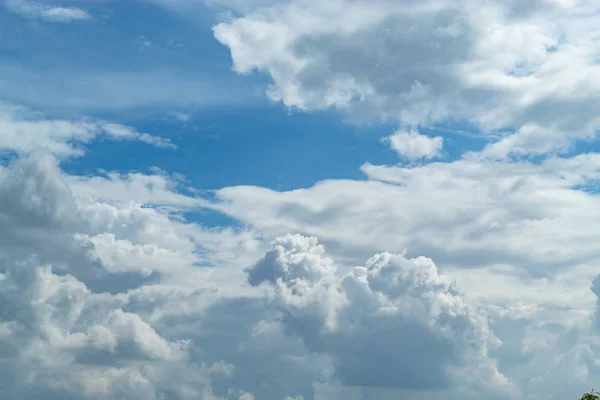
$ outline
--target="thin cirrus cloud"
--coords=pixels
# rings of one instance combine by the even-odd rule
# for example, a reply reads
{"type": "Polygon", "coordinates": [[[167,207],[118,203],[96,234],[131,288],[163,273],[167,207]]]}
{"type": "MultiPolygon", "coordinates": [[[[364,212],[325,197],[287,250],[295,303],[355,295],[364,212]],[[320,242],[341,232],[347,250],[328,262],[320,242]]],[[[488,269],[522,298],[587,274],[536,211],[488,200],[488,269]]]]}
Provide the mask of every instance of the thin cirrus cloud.
{"type": "Polygon", "coordinates": [[[92,18],[90,14],[81,8],[75,7],[67,7],[50,5],[40,2],[25,0],[5,0],[4,5],[10,11],[21,15],[27,18],[42,20],[53,23],[70,23],[80,21],[90,20],[92,18]]]}
{"type": "Polygon", "coordinates": [[[118,69],[98,70],[91,66],[75,67],[71,65],[63,66],[58,65],[43,71],[31,66],[10,62],[0,63],[0,72],[4,73],[0,81],[0,87],[5,94],[4,100],[27,105],[36,109],[50,110],[61,115],[87,115],[91,113],[120,113],[144,110],[157,110],[163,107],[201,109],[212,106],[233,105],[247,105],[255,96],[243,85],[235,85],[218,78],[212,78],[208,75],[185,73],[171,74],[168,68],[143,68],[135,72],[118,69]],[[55,102],[58,96],[64,101],[55,102]]]}

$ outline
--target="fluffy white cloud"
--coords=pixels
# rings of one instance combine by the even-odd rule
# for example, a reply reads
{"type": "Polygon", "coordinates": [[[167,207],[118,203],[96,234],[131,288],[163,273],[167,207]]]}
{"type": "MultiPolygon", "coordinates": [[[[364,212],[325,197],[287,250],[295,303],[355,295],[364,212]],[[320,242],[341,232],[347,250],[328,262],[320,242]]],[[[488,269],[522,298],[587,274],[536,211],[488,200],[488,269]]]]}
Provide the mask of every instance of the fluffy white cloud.
{"type": "MultiPolygon", "coordinates": [[[[362,309],[369,315],[367,297],[355,302],[357,307],[348,307],[348,297],[340,283],[345,275],[354,276],[352,265],[360,265],[375,252],[406,251],[409,259],[425,254],[433,259],[443,276],[450,276],[458,282],[465,303],[474,303],[488,315],[491,329],[502,342],[500,347],[488,349],[488,357],[498,362],[497,369],[523,397],[545,392],[550,399],[576,396],[581,387],[593,386],[599,337],[590,324],[597,300],[590,288],[600,259],[596,244],[599,239],[597,225],[598,198],[594,191],[600,169],[598,154],[585,154],[570,158],[550,158],[540,163],[490,161],[473,154],[455,162],[435,163],[412,167],[390,167],[365,164],[362,171],[370,178],[366,181],[328,180],[306,189],[282,192],[255,187],[230,187],[218,191],[219,202],[215,207],[263,232],[269,237],[295,232],[318,237],[338,263],[335,267],[310,240],[295,242],[282,241],[249,273],[250,282],[271,281],[280,293],[275,304],[287,314],[320,320],[323,327],[333,327],[316,334],[306,320],[302,325],[307,330],[294,332],[304,338],[313,333],[311,344],[319,351],[328,352],[339,358],[341,338],[322,344],[327,335],[350,335],[351,329],[336,331],[342,313],[362,309]],[[342,287],[341,295],[335,287],[342,287]]],[[[489,389],[463,387],[460,398],[473,398],[489,389]]],[[[382,398],[398,398],[398,392],[376,390],[382,398]]],[[[409,393],[415,399],[433,392],[409,393]]],[[[378,327],[371,319],[365,326],[378,327]]],[[[448,391],[440,390],[438,395],[448,395],[448,391]]]]}
{"type": "Polygon", "coordinates": [[[91,17],[85,10],[75,7],[71,7],[55,6],[34,1],[26,0],[7,0],[3,3],[9,11],[17,13],[31,19],[39,19],[55,23],[67,23],[77,21],[89,20],[91,17]]]}
{"type": "MultiPolygon", "coordinates": [[[[595,5],[587,2],[387,2],[345,1],[217,2],[238,5],[238,15],[214,28],[218,39],[230,47],[237,71],[265,70],[274,78],[270,96],[299,109],[339,108],[356,120],[375,116],[395,118],[404,126],[386,140],[411,167],[363,164],[364,180],[327,180],[305,189],[282,192],[251,186],[221,188],[212,201],[201,198],[182,176],[153,168],[149,174],[104,171],[88,176],[67,175],[61,168],[61,160],[85,154],[83,146],[95,140],[133,140],[173,149],[171,142],[101,120],[51,120],[12,105],[0,108],[0,149],[17,154],[0,165],[0,386],[7,397],[24,399],[285,400],[480,398],[504,399],[573,398],[597,383],[600,334],[598,327],[598,195],[600,156],[592,152],[568,158],[548,157],[534,162],[510,161],[507,157],[561,152],[575,139],[595,133],[595,5]],[[443,138],[420,135],[416,127],[445,120],[469,120],[487,131],[511,127],[481,152],[465,153],[457,161],[422,163],[442,154],[443,138]],[[224,213],[242,223],[242,228],[203,228],[187,212],[209,209],[224,213]]],[[[199,7],[196,1],[170,2],[184,11],[199,7]]]]}
{"type": "Polygon", "coordinates": [[[409,161],[415,161],[419,159],[431,159],[440,155],[443,149],[443,138],[439,136],[431,138],[421,134],[415,130],[410,131],[399,131],[390,136],[385,138],[385,142],[389,143],[390,146],[400,157],[409,161]]]}
{"type": "Polygon", "coordinates": [[[509,163],[465,159],[450,163],[432,163],[416,167],[390,167],[365,164],[362,169],[370,179],[366,181],[329,180],[320,183],[311,188],[286,192],[279,192],[257,187],[232,187],[219,190],[218,195],[223,202],[214,206],[236,218],[274,235],[296,232],[318,236],[333,252],[338,246],[354,248],[343,257],[354,256],[353,263],[369,255],[368,248],[380,251],[406,248],[413,254],[428,254],[437,261],[475,266],[492,263],[512,263],[518,260],[520,267],[536,273],[596,258],[598,233],[593,222],[597,216],[597,196],[578,189],[593,184],[599,178],[600,160],[597,154],[587,154],[568,159],[552,158],[537,164],[527,162],[509,163]]]}
{"type": "Polygon", "coordinates": [[[214,29],[215,37],[230,49],[235,70],[244,74],[260,69],[271,76],[273,83],[268,93],[271,98],[302,110],[334,108],[348,112],[349,118],[357,120],[376,117],[390,118],[406,125],[431,125],[448,120],[468,120],[485,132],[506,130],[505,137],[489,149],[493,157],[564,151],[574,139],[593,137],[600,126],[595,108],[598,98],[598,22],[597,4],[591,1],[562,1],[537,0],[525,4],[519,1],[488,2],[484,1],[448,2],[434,0],[392,2],[388,1],[338,0],[323,2],[296,0],[265,7],[254,7],[241,16],[219,24],[214,29]]]}
{"type": "Polygon", "coordinates": [[[92,192],[83,190],[85,177],[76,182],[61,171],[58,161],[50,154],[35,149],[0,167],[0,217],[2,225],[0,256],[0,351],[3,356],[1,385],[6,396],[27,399],[43,398],[138,399],[237,399],[237,394],[228,395],[225,389],[219,395],[213,391],[213,379],[231,379],[236,369],[219,359],[217,353],[205,358],[192,355],[199,350],[190,331],[187,337],[177,337],[177,329],[164,333],[171,325],[162,323],[164,318],[182,318],[191,325],[209,305],[224,298],[225,294],[216,295],[207,279],[211,270],[194,275],[195,264],[202,260],[194,236],[201,237],[204,231],[199,227],[170,219],[174,211],[146,207],[170,199],[170,206],[190,204],[195,200],[173,192],[167,177],[157,176],[156,185],[133,202],[121,195],[128,189],[127,182],[117,175],[113,177],[114,197],[106,193],[102,198],[95,198],[92,192]]]}
{"type": "Polygon", "coordinates": [[[243,269],[263,251],[256,234],[244,229],[206,229],[186,221],[180,214],[203,203],[178,191],[181,182],[177,176],[165,175],[158,171],[155,176],[110,174],[98,177],[75,177],[62,172],[59,162],[50,154],[36,150],[17,157],[0,168],[0,218],[3,225],[0,252],[0,345],[3,394],[14,398],[107,399],[176,399],[231,400],[259,398],[281,399],[289,395],[312,393],[311,383],[321,376],[320,367],[324,361],[311,356],[301,343],[288,338],[280,329],[258,331],[256,325],[268,324],[269,315],[258,293],[245,286],[243,269]],[[300,359],[307,361],[312,368],[302,367],[300,359]],[[272,351],[281,351],[281,357],[273,357],[272,351]]]}
{"type": "Polygon", "coordinates": [[[275,287],[274,301],[283,314],[282,320],[289,332],[301,336],[310,350],[332,354],[339,379],[347,386],[382,387],[429,390],[455,386],[454,379],[459,379],[464,387],[465,380],[482,372],[486,383],[497,391],[509,390],[507,379],[498,372],[492,360],[487,357],[488,346],[496,346],[499,342],[490,331],[485,318],[464,301],[451,280],[439,274],[432,260],[423,257],[408,259],[402,254],[380,253],[369,259],[364,267],[356,267],[342,277],[336,276],[336,268],[316,239],[294,235],[288,235],[275,240],[273,248],[249,270],[249,281],[253,286],[267,281],[275,287]]]}
{"type": "Polygon", "coordinates": [[[591,385],[598,371],[595,361],[600,337],[591,322],[598,299],[590,289],[597,272],[597,197],[579,188],[593,185],[600,175],[599,155],[588,154],[570,158],[551,158],[539,163],[494,161],[471,154],[458,161],[406,167],[363,165],[366,181],[324,181],[311,188],[283,193],[257,187],[234,187],[217,190],[214,203],[197,197],[182,177],[155,169],[152,175],[105,172],[96,176],[72,176],[65,174],[54,156],[36,150],[22,154],[0,168],[0,215],[3,225],[0,253],[0,351],[4,356],[2,383],[9,394],[32,400],[44,393],[51,398],[132,399],[298,399],[428,398],[432,395],[474,399],[485,393],[495,398],[526,398],[544,393],[552,398],[574,396],[591,385]],[[246,228],[205,229],[184,219],[184,212],[205,207],[215,208],[246,224],[246,228]],[[267,242],[280,235],[271,248],[267,242]],[[285,233],[298,232],[316,238],[285,233]]]}

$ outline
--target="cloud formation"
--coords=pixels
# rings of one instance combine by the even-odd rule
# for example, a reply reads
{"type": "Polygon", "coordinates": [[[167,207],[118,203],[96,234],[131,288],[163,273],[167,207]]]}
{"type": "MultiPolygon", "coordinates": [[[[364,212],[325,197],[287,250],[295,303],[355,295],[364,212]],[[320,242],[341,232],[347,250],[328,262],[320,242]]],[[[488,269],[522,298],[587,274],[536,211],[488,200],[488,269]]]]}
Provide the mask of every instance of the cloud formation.
{"type": "Polygon", "coordinates": [[[114,198],[109,202],[98,201],[88,196],[81,197],[50,154],[35,151],[0,168],[0,217],[3,222],[3,244],[0,248],[0,295],[2,299],[0,347],[3,357],[1,384],[6,396],[36,400],[43,392],[45,398],[138,399],[176,398],[181,399],[237,399],[236,394],[214,395],[211,382],[215,378],[232,376],[234,368],[221,360],[208,361],[191,356],[197,349],[188,337],[178,338],[176,332],[167,333],[156,330],[163,318],[178,318],[189,313],[196,314],[211,301],[212,291],[202,289],[200,285],[183,284],[186,274],[191,274],[198,259],[195,245],[185,231],[191,229],[199,235],[202,229],[169,221],[168,215],[114,198]],[[187,310],[171,302],[179,298],[189,302],[187,310]],[[168,276],[174,277],[169,285],[168,276]]]}
{"type": "Polygon", "coordinates": [[[443,148],[443,137],[439,136],[431,138],[416,131],[415,129],[411,131],[398,131],[384,140],[400,157],[411,162],[421,159],[428,160],[441,155],[443,148]]]}
{"type": "Polygon", "coordinates": [[[423,257],[408,259],[402,254],[381,253],[370,258],[364,266],[356,267],[340,278],[332,260],[328,258],[316,238],[296,235],[288,235],[274,240],[273,248],[249,270],[249,281],[253,286],[268,281],[275,289],[274,302],[283,314],[282,321],[289,332],[302,338],[307,347],[316,352],[326,352],[333,357],[337,375],[343,384],[350,386],[381,387],[418,390],[437,389],[455,385],[454,379],[464,380],[484,370],[484,378],[491,389],[503,390],[508,381],[497,370],[493,362],[487,358],[487,346],[497,346],[498,340],[490,331],[485,318],[465,302],[452,281],[438,274],[437,268],[431,260],[423,257]],[[467,364],[465,371],[457,372],[458,366],[467,364]]]}
{"type": "Polygon", "coordinates": [[[174,217],[178,211],[208,204],[178,192],[169,175],[112,174],[106,177],[66,176],[53,156],[35,151],[1,168],[0,214],[6,227],[0,253],[2,268],[0,350],[6,355],[6,392],[34,400],[41,392],[59,398],[233,399],[301,397],[315,399],[411,396],[421,400],[433,394],[473,398],[488,392],[494,398],[526,398],[528,393],[572,394],[593,381],[596,333],[585,321],[594,313],[596,298],[589,289],[595,274],[593,236],[585,243],[578,238],[592,234],[594,197],[571,188],[598,174],[594,156],[572,160],[556,160],[539,165],[490,163],[487,172],[480,161],[430,164],[410,168],[365,166],[373,181],[326,182],[303,192],[278,193],[256,188],[229,188],[218,192],[226,212],[262,233],[260,239],[248,231],[208,230],[174,217]],[[268,239],[290,230],[320,235],[328,251],[314,237],[282,234],[269,249],[268,239]],[[538,244],[519,252],[519,229],[538,244]],[[505,207],[497,201],[485,208],[487,191],[505,196],[505,207]],[[405,248],[435,255],[441,267],[428,258],[400,252],[405,248]],[[498,243],[493,229],[511,229],[502,235],[511,240],[498,243]],[[562,239],[564,254],[547,253],[562,239]],[[562,208],[566,213],[550,221],[545,216],[562,208]],[[433,202],[416,207],[427,198],[444,202],[445,209],[433,202]],[[555,205],[538,206],[547,196],[555,198],[555,205]],[[479,223],[492,228],[473,237],[479,223]],[[553,256],[557,264],[546,271],[539,268],[540,263],[549,265],[553,256]],[[456,227],[451,237],[443,234],[448,223],[456,227]],[[539,219],[527,219],[525,213],[537,210],[539,219]],[[487,258],[474,258],[478,245],[487,258]],[[401,253],[379,252],[383,246],[401,253]],[[531,179],[519,183],[519,173],[531,179]],[[163,182],[150,188],[143,182],[163,182]],[[564,209],[564,202],[580,205],[564,209]],[[576,224],[582,236],[573,235],[576,224]],[[569,385],[556,386],[567,378],[569,385]],[[379,220],[375,209],[383,210],[379,220]]]}
{"type": "Polygon", "coordinates": [[[15,151],[21,153],[28,153],[36,149],[43,149],[60,158],[82,156],[85,152],[84,146],[96,140],[103,139],[118,141],[139,141],[159,148],[176,149],[176,145],[166,138],[162,138],[139,132],[132,127],[89,118],[84,118],[77,121],[58,119],[49,119],[26,108],[3,102],[0,106],[0,129],[3,133],[0,137],[0,151],[15,151]]]}
{"type": "Polygon", "coordinates": [[[25,17],[31,19],[38,19],[53,23],[69,23],[79,21],[89,20],[92,17],[84,10],[77,7],[67,7],[50,5],[34,1],[24,0],[5,0],[4,5],[9,11],[20,14],[25,17]]]}
{"type": "MultiPolygon", "coordinates": [[[[335,266],[313,239],[281,239],[249,273],[249,283],[270,282],[275,288],[275,302],[295,329],[289,329],[304,339],[316,351],[331,352],[347,368],[365,363],[368,355],[355,356],[353,363],[337,351],[359,351],[356,347],[340,348],[345,335],[351,338],[358,321],[336,330],[346,313],[365,311],[364,324],[374,336],[380,326],[370,303],[382,307],[398,279],[391,272],[382,281],[391,286],[376,296],[349,301],[346,287],[341,282],[355,282],[359,276],[370,277],[379,270],[373,266],[382,259],[382,270],[401,271],[412,264],[422,274],[433,270],[432,263],[415,261],[424,253],[435,259],[437,275],[455,278],[464,302],[474,304],[488,316],[490,331],[502,342],[487,348],[487,356],[497,363],[497,372],[507,379],[505,389],[511,399],[545,392],[550,399],[576,395],[582,386],[593,384],[598,335],[590,325],[598,299],[590,289],[597,274],[597,198],[594,189],[600,169],[597,154],[583,154],[572,158],[551,158],[539,163],[522,162],[512,163],[484,160],[478,158],[408,167],[363,165],[368,181],[328,180],[306,189],[282,192],[255,187],[233,187],[220,190],[218,208],[269,236],[285,235],[288,231],[317,236],[337,262],[335,266]],[[375,252],[384,252],[406,250],[405,255],[375,257],[358,274],[352,266],[361,264],[375,252]],[[301,317],[306,318],[300,323],[292,323],[301,317]]],[[[461,386],[461,398],[476,398],[478,393],[498,392],[472,383],[461,386]]],[[[430,390],[409,392],[415,398],[433,393],[454,397],[446,390],[435,391],[430,390]]],[[[383,346],[384,338],[375,341],[391,356],[401,343],[383,346]]],[[[384,398],[395,398],[401,394],[391,391],[384,398]]],[[[404,299],[404,303],[418,310],[418,305],[404,299]]],[[[367,293],[376,291],[370,284],[367,293]]]]}
{"type": "Polygon", "coordinates": [[[491,2],[389,1],[336,0],[325,2],[297,0],[266,7],[257,7],[239,17],[214,26],[215,37],[230,49],[235,70],[243,74],[257,70],[266,72],[273,80],[268,95],[287,106],[304,110],[333,108],[343,111],[353,120],[387,118],[408,126],[433,125],[450,120],[469,121],[485,133],[502,131],[506,137],[491,145],[486,155],[497,158],[567,151],[573,140],[593,137],[600,126],[595,107],[597,100],[597,32],[598,21],[597,4],[589,1],[533,1],[526,5],[518,1],[491,2]]]}
{"type": "MultiPolygon", "coordinates": [[[[87,153],[86,145],[98,140],[141,142],[177,152],[176,144],[128,126],[94,118],[54,119],[8,103],[0,107],[0,322],[0,388],[9,399],[279,400],[394,399],[560,399],[573,398],[596,383],[600,350],[598,268],[600,155],[592,152],[575,155],[562,154],[575,139],[592,138],[598,127],[594,108],[596,5],[585,1],[483,2],[406,1],[401,3],[334,0],[330,1],[242,2],[217,1],[235,7],[238,14],[215,27],[215,36],[230,49],[237,72],[265,71],[272,77],[271,98],[305,111],[335,107],[356,121],[377,118],[393,119],[400,127],[384,140],[407,165],[380,165],[367,161],[361,168],[363,179],[325,180],[303,189],[281,191],[255,186],[223,187],[205,198],[179,173],[152,168],[146,173],[108,170],[86,175],[67,174],[63,164],[87,153]],[[433,128],[444,121],[476,125],[480,134],[490,134],[489,145],[440,161],[446,139],[433,128]],[[221,212],[240,226],[205,227],[193,212],[221,212]]],[[[191,0],[168,4],[179,11],[201,6],[191,0]]],[[[43,19],[50,6],[39,5],[29,17],[43,19]]],[[[187,115],[170,114],[186,123],[187,115]]]]}

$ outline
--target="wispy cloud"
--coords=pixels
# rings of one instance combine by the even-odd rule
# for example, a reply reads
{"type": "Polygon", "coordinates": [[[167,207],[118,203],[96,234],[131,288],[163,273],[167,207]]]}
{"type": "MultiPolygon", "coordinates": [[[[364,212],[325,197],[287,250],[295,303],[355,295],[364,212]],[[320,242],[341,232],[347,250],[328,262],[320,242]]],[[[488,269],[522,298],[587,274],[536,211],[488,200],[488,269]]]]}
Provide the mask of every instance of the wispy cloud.
{"type": "Polygon", "coordinates": [[[167,106],[171,109],[190,107],[196,108],[226,104],[231,105],[246,105],[259,100],[245,83],[232,82],[200,72],[187,71],[179,74],[171,74],[168,69],[135,68],[130,71],[110,69],[101,70],[87,65],[77,68],[60,64],[42,71],[31,65],[11,63],[0,59],[0,90],[3,100],[26,105],[30,107],[70,115],[77,115],[128,110],[141,110],[167,106]]]}
{"type": "Polygon", "coordinates": [[[141,133],[131,127],[119,124],[108,123],[101,125],[103,131],[111,138],[117,140],[137,140],[141,142],[149,144],[156,147],[162,148],[177,149],[176,145],[172,143],[169,139],[155,136],[145,133],[141,133]]]}
{"type": "Polygon", "coordinates": [[[41,19],[49,22],[62,23],[66,23],[91,19],[91,16],[85,10],[75,7],[54,6],[26,0],[6,0],[4,4],[9,11],[16,13],[31,19],[41,19]]]}
{"type": "Polygon", "coordinates": [[[176,145],[172,143],[168,139],[140,132],[129,126],[98,120],[93,120],[88,118],[76,120],[48,119],[42,115],[32,112],[26,108],[0,102],[0,150],[12,150],[21,153],[29,153],[39,148],[43,148],[48,152],[59,158],[82,156],[84,152],[81,146],[102,138],[115,141],[137,141],[161,148],[175,149],[176,145]]]}
{"type": "Polygon", "coordinates": [[[186,113],[178,112],[172,111],[174,112],[169,112],[169,116],[177,120],[182,122],[186,122],[190,121],[191,117],[190,115],[186,113]]]}

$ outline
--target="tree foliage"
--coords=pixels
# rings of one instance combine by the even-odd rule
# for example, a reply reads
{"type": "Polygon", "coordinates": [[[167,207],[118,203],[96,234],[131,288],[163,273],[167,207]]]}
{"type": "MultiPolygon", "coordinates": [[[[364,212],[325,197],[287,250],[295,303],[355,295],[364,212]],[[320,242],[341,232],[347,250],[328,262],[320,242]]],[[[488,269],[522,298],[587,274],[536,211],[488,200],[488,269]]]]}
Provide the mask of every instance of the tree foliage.
{"type": "Polygon", "coordinates": [[[600,400],[600,392],[594,392],[593,388],[590,392],[583,394],[580,400],[600,400]]]}

